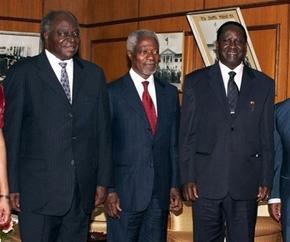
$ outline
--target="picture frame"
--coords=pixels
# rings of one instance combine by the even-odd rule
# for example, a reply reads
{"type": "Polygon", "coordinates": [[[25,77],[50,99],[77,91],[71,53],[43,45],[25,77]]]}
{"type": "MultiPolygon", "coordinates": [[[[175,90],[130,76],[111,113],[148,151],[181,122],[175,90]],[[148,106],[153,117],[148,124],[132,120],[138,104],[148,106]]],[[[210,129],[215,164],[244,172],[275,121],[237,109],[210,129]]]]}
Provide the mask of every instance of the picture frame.
{"type": "Polygon", "coordinates": [[[214,64],[217,60],[216,49],[215,50],[216,35],[218,28],[224,23],[228,21],[234,21],[238,22],[243,25],[246,31],[247,37],[247,52],[244,63],[254,69],[261,71],[261,67],[260,66],[256,55],[248,32],[240,8],[236,7],[237,8],[230,8],[214,10],[200,11],[191,12],[186,15],[188,21],[195,38],[204,62],[206,66],[214,64]]]}
{"type": "Polygon", "coordinates": [[[26,32],[4,31],[0,31],[0,82],[3,81],[10,67],[18,61],[22,59],[36,55],[40,53],[42,46],[39,33],[26,32]]]}
{"type": "Polygon", "coordinates": [[[159,47],[160,61],[155,75],[159,78],[167,81],[171,84],[175,86],[181,91],[183,79],[183,70],[184,36],[184,32],[166,32],[164,33],[156,33],[159,41],[159,47]]]}

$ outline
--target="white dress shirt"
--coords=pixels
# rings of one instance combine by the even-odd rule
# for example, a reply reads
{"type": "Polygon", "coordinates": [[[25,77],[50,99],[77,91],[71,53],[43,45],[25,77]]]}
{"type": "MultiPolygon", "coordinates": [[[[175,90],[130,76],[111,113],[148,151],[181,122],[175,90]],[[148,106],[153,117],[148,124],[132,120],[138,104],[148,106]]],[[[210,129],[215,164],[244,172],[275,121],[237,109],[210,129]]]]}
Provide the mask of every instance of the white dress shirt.
{"type": "Polygon", "coordinates": [[[145,79],[138,74],[131,68],[129,72],[129,73],[138,93],[139,96],[142,102],[142,96],[144,89],[142,82],[144,81],[148,81],[149,82],[148,87],[148,91],[150,95],[153,102],[155,108],[156,114],[158,117],[157,110],[157,102],[155,86],[154,81],[154,76],[152,75],[150,75],[148,79],[145,80],[145,79]]]}
{"type": "Polygon", "coordinates": [[[55,74],[59,81],[60,81],[61,75],[61,71],[62,67],[58,64],[61,62],[65,62],[67,63],[66,70],[68,75],[70,90],[71,101],[72,100],[73,86],[73,60],[72,58],[68,60],[61,60],[54,55],[46,49],[45,48],[45,52],[51,66],[55,74]]]}
{"type": "Polygon", "coordinates": [[[229,74],[227,74],[231,71],[234,71],[236,74],[234,78],[234,79],[239,91],[240,91],[241,87],[244,64],[242,63],[239,65],[234,69],[233,70],[229,68],[225,65],[219,61],[219,64],[221,71],[222,76],[225,89],[225,93],[227,94],[228,84],[229,78],[229,74]]]}

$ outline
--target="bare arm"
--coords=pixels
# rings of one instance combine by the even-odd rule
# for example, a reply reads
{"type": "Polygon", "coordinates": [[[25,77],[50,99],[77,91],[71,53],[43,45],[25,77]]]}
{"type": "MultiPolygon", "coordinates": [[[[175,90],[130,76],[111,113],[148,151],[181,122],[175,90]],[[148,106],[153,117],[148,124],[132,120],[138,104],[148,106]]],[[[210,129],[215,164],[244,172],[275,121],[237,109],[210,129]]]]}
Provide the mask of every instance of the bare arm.
{"type": "Polygon", "coordinates": [[[6,224],[10,219],[10,214],[9,197],[9,193],[7,177],[7,169],[6,152],[5,143],[4,141],[2,129],[0,129],[0,225],[6,224]]]}

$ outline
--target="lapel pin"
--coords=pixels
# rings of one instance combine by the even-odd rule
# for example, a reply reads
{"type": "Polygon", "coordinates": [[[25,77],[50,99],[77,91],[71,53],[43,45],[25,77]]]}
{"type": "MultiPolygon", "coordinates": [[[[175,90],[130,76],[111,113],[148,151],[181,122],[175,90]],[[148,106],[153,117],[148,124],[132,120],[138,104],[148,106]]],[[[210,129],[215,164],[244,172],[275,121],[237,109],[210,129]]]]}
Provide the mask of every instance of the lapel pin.
{"type": "Polygon", "coordinates": [[[255,102],[254,101],[250,101],[251,112],[252,111],[254,111],[255,107],[255,102]]]}

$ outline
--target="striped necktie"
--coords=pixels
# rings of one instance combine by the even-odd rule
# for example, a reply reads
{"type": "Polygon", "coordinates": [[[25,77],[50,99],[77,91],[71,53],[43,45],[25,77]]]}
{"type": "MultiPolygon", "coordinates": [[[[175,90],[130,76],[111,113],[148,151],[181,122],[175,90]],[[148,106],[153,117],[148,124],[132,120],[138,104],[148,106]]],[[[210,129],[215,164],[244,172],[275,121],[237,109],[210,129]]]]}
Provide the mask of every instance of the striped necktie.
{"type": "Polygon", "coordinates": [[[64,62],[60,62],[59,65],[60,65],[62,69],[61,70],[61,75],[60,82],[67,97],[70,103],[71,103],[71,100],[70,89],[68,75],[66,69],[66,65],[68,64],[64,62]]]}
{"type": "Polygon", "coordinates": [[[235,72],[231,71],[227,74],[229,74],[228,88],[228,92],[227,96],[230,110],[230,113],[233,114],[235,113],[236,106],[239,95],[239,91],[236,83],[235,82],[234,78],[236,74],[235,72]]]}

